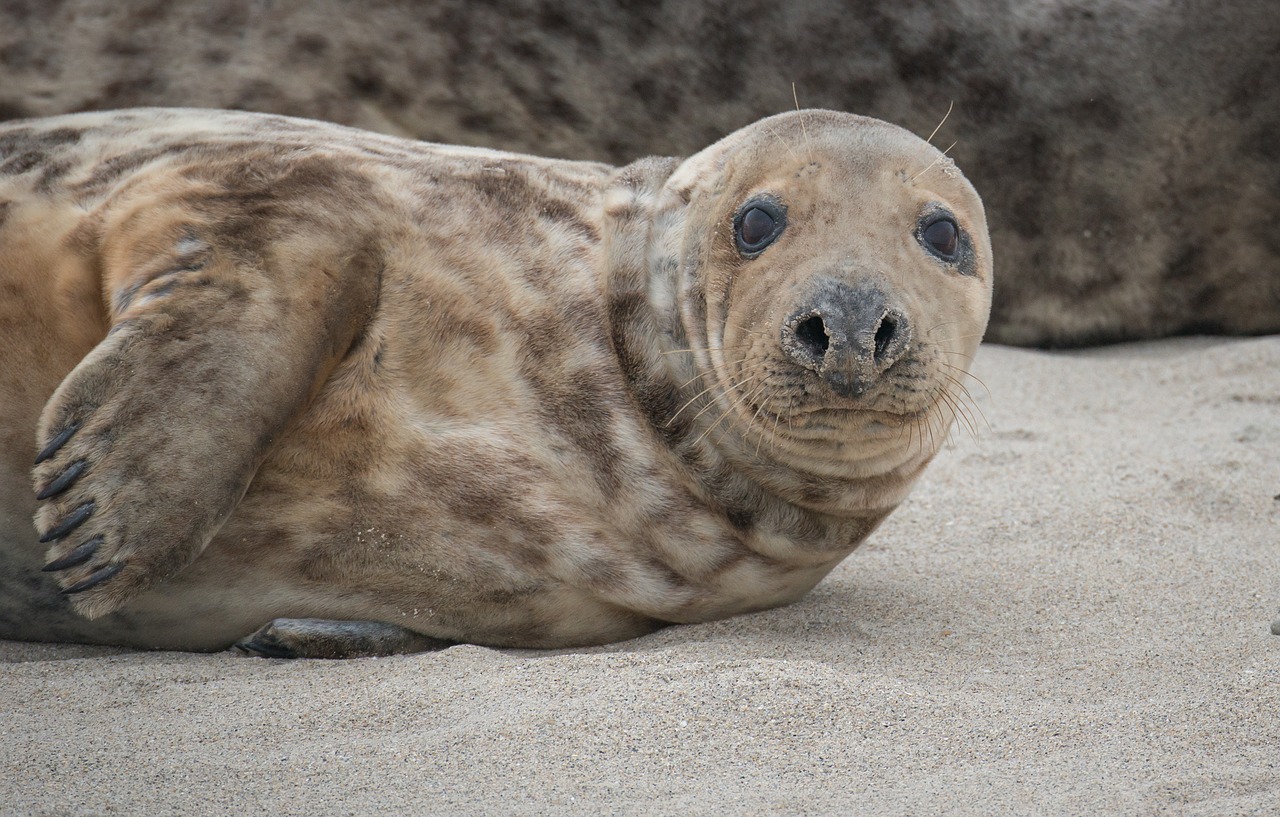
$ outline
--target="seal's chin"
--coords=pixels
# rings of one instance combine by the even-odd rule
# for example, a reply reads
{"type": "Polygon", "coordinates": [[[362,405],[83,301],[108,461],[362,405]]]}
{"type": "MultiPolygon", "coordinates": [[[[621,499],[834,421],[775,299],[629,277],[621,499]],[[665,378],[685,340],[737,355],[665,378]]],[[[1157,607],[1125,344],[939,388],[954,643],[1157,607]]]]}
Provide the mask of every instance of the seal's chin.
{"type": "Polygon", "coordinates": [[[788,413],[776,415],[761,410],[761,416],[767,415],[770,424],[777,420],[779,428],[785,427],[785,433],[809,439],[817,435],[842,435],[855,434],[875,437],[900,433],[909,426],[936,421],[937,416],[947,407],[946,399],[940,393],[924,403],[892,408],[885,408],[851,405],[823,405],[808,407],[793,404],[788,413]]]}
{"type": "Polygon", "coordinates": [[[820,372],[788,364],[784,353],[761,365],[745,367],[733,381],[759,384],[754,391],[747,390],[732,410],[741,446],[750,448],[753,455],[771,458],[778,464],[816,473],[842,476],[846,467],[876,463],[876,468],[893,469],[911,461],[929,460],[946,438],[962,399],[947,388],[953,382],[936,363],[932,366],[923,355],[908,354],[881,372],[879,377],[859,390],[844,389],[820,372]]]}

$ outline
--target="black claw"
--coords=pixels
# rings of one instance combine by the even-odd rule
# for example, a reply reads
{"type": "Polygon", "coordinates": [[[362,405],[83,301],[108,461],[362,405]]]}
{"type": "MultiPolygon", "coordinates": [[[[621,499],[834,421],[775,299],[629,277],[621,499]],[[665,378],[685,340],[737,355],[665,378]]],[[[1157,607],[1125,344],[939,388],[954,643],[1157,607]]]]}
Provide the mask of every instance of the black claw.
{"type": "Polygon", "coordinates": [[[77,566],[87,561],[104,541],[104,535],[96,535],[87,540],[66,555],[49,563],[41,569],[45,572],[53,572],[77,566]]]}
{"type": "Polygon", "coordinates": [[[46,533],[38,540],[42,543],[46,543],[62,539],[91,516],[95,509],[95,502],[91,500],[80,505],[68,516],[52,529],[46,533]]]}
{"type": "Polygon", "coordinates": [[[87,461],[79,460],[70,466],[36,495],[37,500],[44,500],[63,492],[75,482],[83,473],[87,466],[87,461]]]}
{"type": "Polygon", "coordinates": [[[109,564],[97,570],[87,578],[63,590],[62,595],[71,595],[86,591],[114,576],[125,567],[125,563],[119,562],[109,564]]]}
{"type": "Polygon", "coordinates": [[[38,454],[35,460],[37,466],[54,455],[80,427],[80,423],[76,422],[71,424],[54,436],[38,454]]]}

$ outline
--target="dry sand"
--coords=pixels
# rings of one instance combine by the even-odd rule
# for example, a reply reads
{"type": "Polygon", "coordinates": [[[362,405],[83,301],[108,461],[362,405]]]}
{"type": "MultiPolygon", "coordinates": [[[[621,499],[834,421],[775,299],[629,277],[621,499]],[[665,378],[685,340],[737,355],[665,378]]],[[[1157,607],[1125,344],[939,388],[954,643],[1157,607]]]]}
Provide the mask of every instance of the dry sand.
{"type": "Polygon", "coordinates": [[[7,814],[800,814],[1280,814],[1280,638],[1269,633],[1280,599],[1280,337],[1249,340],[1188,339],[1061,355],[985,346],[976,370],[991,392],[973,389],[988,423],[977,441],[958,433],[904,507],[809,596],[791,608],[707,625],[680,627],[609,648],[541,653],[459,646],[435,654],[342,662],[302,662],[0,642],[0,812],[7,814]]]}

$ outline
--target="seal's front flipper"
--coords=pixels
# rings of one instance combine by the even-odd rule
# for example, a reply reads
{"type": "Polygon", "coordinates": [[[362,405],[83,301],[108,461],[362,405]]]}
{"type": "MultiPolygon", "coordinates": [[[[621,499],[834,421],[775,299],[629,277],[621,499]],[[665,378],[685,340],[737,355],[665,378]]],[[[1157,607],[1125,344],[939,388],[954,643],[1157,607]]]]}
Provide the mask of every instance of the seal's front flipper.
{"type": "Polygon", "coordinates": [[[261,221],[250,226],[235,206],[250,206],[223,192],[213,201],[174,196],[168,202],[143,196],[104,227],[99,250],[111,331],[64,380],[45,407],[41,420],[33,486],[43,503],[35,518],[40,541],[49,545],[47,566],[79,612],[92,618],[113,611],[137,593],[181,570],[200,554],[242,498],[272,444],[306,407],[371,319],[382,265],[375,244],[349,242],[354,227],[323,211],[310,220],[301,200],[287,227],[271,228],[269,206],[258,199],[261,221]]]}
{"type": "Polygon", "coordinates": [[[234,645],[235,649],[246,655],[273,658],[310,658],[331,659],[377,657],[442,649],[453,643],[428,637],[396,625],[379,622],[281,618],[273,621],[234,645]]]}

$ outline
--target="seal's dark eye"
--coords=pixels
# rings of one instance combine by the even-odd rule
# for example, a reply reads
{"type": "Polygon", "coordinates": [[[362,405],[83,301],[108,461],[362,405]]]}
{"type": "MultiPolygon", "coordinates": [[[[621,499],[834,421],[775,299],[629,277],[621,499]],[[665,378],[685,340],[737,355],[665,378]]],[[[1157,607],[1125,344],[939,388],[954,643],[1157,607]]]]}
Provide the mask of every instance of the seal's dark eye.
{"type": "Polygon", "coordinates": [[[925,226],[919,235],[927,247],[935,254],[944,260],[949,261],[955,260],[959,247],[959,229],[955,222],[948,218],[941,218],[925,226]]]}
{"type": "Polygon", "coordinates": [[[775,201],[764,199],[758,199],[749,202],[741,208],[735,219],[735,240],[740,253],[746,257],[752,258],[758,255],[780,235],[785,227],[785,208],[775,201]]]}
{"type": "Polygon", "coordinates": [[[760,208],[756,207],[750,209],[743,215],[739,233],[742,243],[751,249],[755,249],[768,240],[776,224],[773,217],[760,208]]]}

